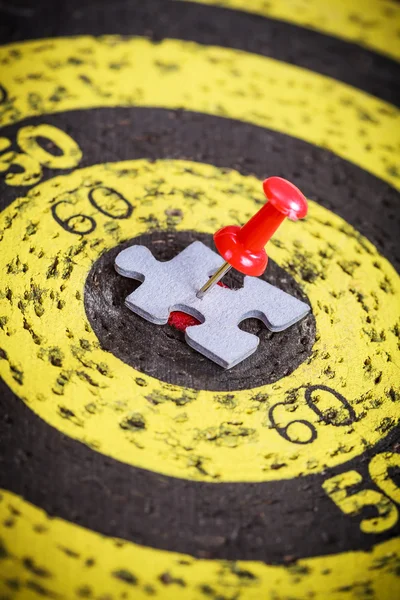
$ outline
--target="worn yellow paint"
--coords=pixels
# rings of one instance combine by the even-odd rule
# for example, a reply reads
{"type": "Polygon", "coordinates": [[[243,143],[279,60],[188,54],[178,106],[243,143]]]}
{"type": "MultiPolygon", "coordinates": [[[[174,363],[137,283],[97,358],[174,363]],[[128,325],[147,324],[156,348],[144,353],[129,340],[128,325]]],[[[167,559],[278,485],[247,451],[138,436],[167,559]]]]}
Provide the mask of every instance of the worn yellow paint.
{"type": "Polygon", "coordinates": [[[324,482],[322,487],[340,509],[346,514],[353,516],[360,514],[364,508],[374,506],[378,514],[372,517],[364,518],[359,525],[362,532],[370,534],[377,534],[389,530],[394,527],[398,520],[398,510],[395,503],[383,494],[373,489],[364,489],[348,494],[348,489],[354,489],[361,486],[362,476],[356,471],[351,470],[328,479],[324,482]]]}
{"type": "Polygon", "coordinates": [[[180,108],[238,119],[286,133],[332,151],[400,189],[399,168],[395,158],[400,150],[399,110],[387,103],[330,78],[264,57],[222,47],[206,47],[190,42],[171,40],[156,43],[140,38],[127,39],[117,36],[83,37],[35,41],[8,45],[0,49],[0,65],[3,84],[8,93],[8,100],[0,106],[0,126],[19,121],[29,116],[70,110],[106,106],[155,106],[167,108],[180,108]]]}
{"type": "MultiPolygon", "coordinates": [[[[261,182],[253,177],[189,161],[156,161],[139,160],[88,167],[40,184],[1,213],[0,316],[6,320],[0,333],[0,346],[8,359],[0,360],[0,374],[15,393],[52,426],[102,452],[124,462],[177,477],[221,481],[257,481],[286,478],[323,470],[361,454],[367,445],[376,443],[399,419],[397,405],[393,400],[398,380],[396,324],[399,318],[399,276],[376,248],[335,214],[311,201],[308,219],[300,223],[285,222],[270,246],[269,255],[295,277],[308,296],[317,324],[317,338],[311,358],[277,383],[235,393],[235,407],[220,401],[224,394],[207,391],[194,391],[167,384],[134,370],[109,353],[102,350],[86,318],[83,301],[84,287],[89,269],[102,252],[149,229],[149,218],[157,228],[167,228],[167,213],[178,207],[183,213],[177,229],[212,233],[233,219],[244,223],[258,208],[256,200],[263,201],[261,182]],[[304,393],[307,385],[327,385],[348,399],[355,411],[358,421],[346,426],[326,425],[306,403],[304,393]],[[88,192],[102,184],[122,194],[136,209],[128,219],[111,220],[88,202],[88,192]],[[288,402],[274,411],[274,421],[282,428],[301,418],[315,425],[318,435],[313,443],[300,445],[284,439],[268,420],[268,409],[281,402],[288,402]],[[68,222],[82,232],[90,230],[89,216],[98,224],[93,232],[79,237],[56,224],[50,208],[62,199],[55,212],[62,221],[79,213],[83,217],[68,222]],[[140,414],[146,424],[145,429],[129,431],[119,425],[133,412],[140,414]],[[186,395],[185,404],[173,400],[186,395]]],[[[337,399],[327,392],[313,393],[313,400],[321,411],[337,410],[336,422],[347,421],[350,415],[337,399]]],[[[290,426],[290,440],[307,440],[310,434],[308,425],[295,423],[290,426]]]]}
{"type": "Polygon", "coordinates": [[[392,478],[389,475],[389,471],[393,469],[394,470],[400,468],[400,454],[388,452],[378,454],[372,458],[369,464],[369,471],[372,479],[382,490],[385,494],[395,502],[400,505],[400,487],[396,485],[392,478]]]}
{"type": "MultiPolygon", "coordinates": [[[[77,166],[82,158],[82,154],[78,145],[67,133],[53,126],[46,124],[41,124],[37,126],[26,126],[19,129],[17,136],[18,147],[24,152],[10,151],[0,155],[0,173],[6,173],[5,178],[6,183],[11,186],[31,186],[39,182],[43,175],[42,166],[57,169],[69,169],[77,166]],[[55,155],[43,148],[37,141],[39,137],[47,139],[49,143],[57,147],[59,154],[55,155]]],[[[0,151],[8,149],[12,142],[7,138],[0,138],[0,151]]]]}
{"type": "Polygon", "coordinates": [[[23,127],[18,131],[17,140],[18,146],[27,154],[35,158],[42,165],[54,169],[68,169],[76,167],[79,163],[82,157],[82,153],[78,145],[68,134],[56,127],[43,123],[36,126],[27,126],[23,127]],[[61,154],[55,155],[45,150],[38,142],[38,138],[44,138],[51,141],[58,149],[61,154]]]}
{"type": "Polygon", "coordinates": [[[266,17],[285,21],[350,41],[398,60],[400,59],[400,7],[398,2],[389,0],[365,0],[354,2],[347,0],[286,0],[192,0],[204,4],[214,5],[252,13],[266,17]]]}
{"type": "Polygon", "coordinates": [[[276,600],[312,598],[316,600],[348,600],[369,597],[385,600],[393,600],[400,592],[398,569],[400,546],[398,538],[377,545],[369,552],[348,552],[337,555],[299,560],[286,566],[274,566],[254,561],[232,561],[199,559],[186,555],[143,547],[126,541],[109,538],[57,518],[51,518],[41,510],[10,492],[2,491],[0,503],[0,595],[15,600],[38,600],[38,586],[47,592],[46,596],[67,600],[80,597],[104,600],[123,597],[127,600],[146,600],[153,598],[164,600],[206,600],[213,598],[257,600],[266,597],[276,600]],[[166,579],[166,574],[176,581],[164,585],[160,578],[166,579]]]}

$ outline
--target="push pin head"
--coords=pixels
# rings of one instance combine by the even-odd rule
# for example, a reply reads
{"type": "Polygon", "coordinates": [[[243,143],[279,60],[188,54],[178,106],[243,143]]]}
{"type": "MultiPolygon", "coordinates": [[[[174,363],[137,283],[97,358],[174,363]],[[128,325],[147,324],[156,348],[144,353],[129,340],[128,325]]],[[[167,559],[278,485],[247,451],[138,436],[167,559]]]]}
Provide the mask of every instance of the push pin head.
{"type": "Polygon", "coordinates": [[[214,241],[217,249],[226,262],[202,288],[196,295],[200,298],[220,280],[228,271],[232,267],[247,275],[254,276],[259,276],[265,271],[268,261],[268,257],[264,247],[286,217],[292,220],[297,220],[305,217],[307,213],[307,200],[298,188],[288,181],[279,177],[270,177],[263,182],[263,188],[268,201],[243,227],[235,226],[228,226],[221,229],[214,234],[214,241]]]}
{"type": "Polygon", "coordinates": [[[266,269],[268,258],[264,247],[286,217],[295,220],[305,217],[307,213],[307,202],[303,194],[291,183],[280,177],[270,177],[263,182],[263,188],[268,201],[243,227],[235,226],[224,227],[215,233],[214,240],[217,250],[230,265],[246,275],[257,276],[261,275],[266,269]]]}

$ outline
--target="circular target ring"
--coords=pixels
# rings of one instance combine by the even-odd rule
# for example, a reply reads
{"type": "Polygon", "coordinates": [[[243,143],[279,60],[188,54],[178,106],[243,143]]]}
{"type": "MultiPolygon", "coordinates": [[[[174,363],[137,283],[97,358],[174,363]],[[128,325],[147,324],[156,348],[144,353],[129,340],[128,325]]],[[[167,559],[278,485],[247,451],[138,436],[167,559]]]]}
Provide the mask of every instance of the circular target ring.
{"type": "Polygon", "coordinates": [[[295,23],[307,28],[311,27],[340,38],[350,40],[355,40],[361,44],[384,54],[389,55],[398,60],[400,59],[400,51],[396,41],[395,23],[400,15],[398,4],[390,2],[385,7],[373,2],[368,5],[368,20],[363,19],[361,12],[363,7],[349,5],[345,0],[339,0],[335,2],[335,19],[332,19],[331,9],[323,2],[315,0],[306,4],[299,4],[296,0],[283,3],[278,0],[272,0],[267,3],[262,0],[253,0],[250,4],[244,0],[193,0],[198,3],[214,6],[221,6],[235,10],[249,12],[266,17],[295,23]]]}
{"type": "MultiPolygon", "coordinates": [[[[310,356],[315,339],[315,320],[312,314],[279,335],[273,335],[258,319],[248,319],[240,324],[240,328],[259,337],[261,348],[268,349],[268,360],[262,351],[250,361],[244,361],[233,370],[222,369],[207,359],[189,350],[183,333],[189,324],[198,324],[197,320],[178,312],[173,312],[169,320],[169,327],[153,327],[145,320],[132,319],[132,315],[125,307],[124,300],[139,284],[118,275],[114,267],[115,257],[124,248],[136,244],[147,246],[157,260],[166,261],[171,259],[196,240],[214,249],[212,234],[176,229],[176,223],[182,219],[182,208],[165,208],[165,215],[168,228],[149,231],[106,252],[93,264],[85,284],[85,309],[90,324],[103,349],[107,350],[134,368],[167,383],[196,390],[209,390],[215,392],[215,400],[232,407],[237,405],[236,390],[254,390],[259,387],[276,382],[293,371],[310,356]],[[231,392],[218,396],[218,392],[231,392]],[[138,350],[145,347],[145,353],[138,350]]],[[[285,270],[270,259],[268,273],[268,282],[303,301],[308,301],[298,282],[285,270]]],[[[232,272],[225,279],[225,284],[234,289],[241,287],[244,278],[237,272],[232,272]]],[[[184,194],[200,194],[185,188],[184,194]]]]}
{"type": "Polygon", "coordinates": [[[42,511],[7,491],[0,491],[0,518],[11,525],[15,534],[12,546],[12,553],[8,553],[8,545],[2,544],[2,561],[7,570],[5,582],[0,579],[0,591],[7,593],[18,584],[20,589],[50,597],[62,594],[67,598],[88,596],[111,597],[116,595],[143,600],[154,597],[164,600],[186,600],[189,594],[200,600],[217,597],[232,599],[242,596],[251,600],[257,600],[266,590],[277,597],[292,594],[294,588],[300,598],[312,594],[318,597],[355,597],[347,593],[347,588],[365,590],[382,598],[381,589],[392,593],[397,587],[396,573],[398,542],[396,538],[377,545],[369,552],[347,552],[327,557],[315,557],[291,562],[294,558],[287,554],[287,565],[269,565],[259,561],[220,561],[206,557],[198,558],[184,554],[164,551],[105,537],[76,525],[59,519],[51,518],[42,511]],[[357,563],[357,571],[368,577],[368,585],[354,583],[353,563],[357,563]],[[27,546],[30,550],[27,559],[27,546]]]}
{"type": "MultiPolygon", "coordinates": [[[[172,476],[223,481],[264,481],[320,471],[356,456],[394,426],[397,418],[396,405],[390,400],[387,382],[396,379],[396,367],[387,361],[396,348],[393,317],[399,283],[395,271],[366,240],[334,214],[310,201],[310,214],[302,226],[301,239],[297,227],[290,223],[284,225],[271,248],[271,257],[299,280],[311,304],[318,328],[312,356],[289,375],[275,383],[223,395],[165,383],[131,367],[102,350],[83,310],[84,287],[92,264],[104,251],[145,232],[156,213],[160,229],[168,229],[168,215],[180,206],[178,230],[213,232],[236,215],[238,222],[245,222],[257,206],[260,181],[196,162],[139,160],[90,167],[39,184],[2,214],[4,251],[1,258],[1,269],[6,275],[2,292],[9,302],[4,316],[8,335],[2,345],[1,373],[11,388],[48,422],[64,432],[117,459],[172,476]],[[363,377],[349,378],[349,365],[357,366],[363,377]],[[313,267],[306,278],[304,256],[313,267]],[[345,435],[346,445],[337,435],[338,426],[345,435]],[[230,191],[229,205],[225,202],[227,185],[230,191]],[[17,239],[23,240],[15,257],[17,239]],[[5,226],[12,219],[12,229],[5,226]]],[[[146,346],[131,348],[137,357],[146,352],[146,346]]],[[[110,328],[123,327],[124,323],[110,322],[110,328]]],[[[122,319],[138,319],[125,311],[122,319]]]]}
{"type": "Polygon", "coordinates": [[[29,117],[68,110],[110,106],[148,106],[189,110],[237,119],[286,133],[332,151],[339,156],[356,164],[399,189],[400,183],[391,152],[399,145],[398,121],[399,110],[386,102],[330,78],[262,56],[222,47],[205,46],[178,40],[165,40],[156,44],[142,38],[124,38],[120,36],[81,37],[29,42],[2,47],[0,51],[5,88],[10,98],[0,106],[0,122],[3,126],[29,117]],[[31,56],[35,57],[35,69],[46,73],[51,82],[51,92],[46,78],[32,76],[31,56]],[[127,80],[132,64],[126,57],[135,63],[135,78],[127,80]],[[17,63],[19,78],[12,76],[17,63]]]}

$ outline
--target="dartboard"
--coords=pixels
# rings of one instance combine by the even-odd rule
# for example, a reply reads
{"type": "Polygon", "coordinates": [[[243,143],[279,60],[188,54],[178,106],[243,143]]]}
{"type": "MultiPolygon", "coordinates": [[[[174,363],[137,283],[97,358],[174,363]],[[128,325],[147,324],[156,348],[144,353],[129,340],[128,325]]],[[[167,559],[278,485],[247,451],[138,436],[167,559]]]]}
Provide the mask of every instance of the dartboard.
{"type": "Polygon", "coordinates": [[[211,600],[395,599],[400,592],[399,506],[400,502],[399,267],[399,158],[400,6],[395,0],[334,1],[314,0],[178,0],[59,2],[22,0],[0,6],[0,599],[211,600]],[[256,319],[246,319],[239,327],[260,337],[258,352],[228,371],[191,349],[185,341],[185,317],[173,313],[167,326],[156,326],[129,311],[124,302],[136,283],[117,274],[113,262],[120,251],[137,243],[148,247],[158,261],[170,260],[196,239],[213,248],[213,233],[224,225],[245,223],[263,204],[262,181],[273,174],[290,180],[308,197],[309,212],[305,221],[284,223],[268,245],[269,264],[264,279],[310,305],[310,315],[283,332],[271,333],[256,319]]]}

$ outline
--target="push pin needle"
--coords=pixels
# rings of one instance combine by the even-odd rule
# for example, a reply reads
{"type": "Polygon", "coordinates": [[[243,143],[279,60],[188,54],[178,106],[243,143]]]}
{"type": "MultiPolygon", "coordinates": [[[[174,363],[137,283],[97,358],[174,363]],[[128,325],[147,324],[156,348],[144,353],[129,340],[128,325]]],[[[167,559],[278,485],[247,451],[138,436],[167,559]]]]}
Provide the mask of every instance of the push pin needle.
{"type": "Polygon", "coordinates": [[[226,261],[202,287],[196,295],[201,300],[207,292],[215,286],[232,267],[246,275],[259,276],[265,271],[268,261],[268,257],[264,247],[286,217],[294,221],[305,217],[307,213],[307,200],[297,187],[285,179],[278,177],[270,177],[263,182],[263,189],[268,201],[243,227],[237,226],[228,226],[221,229],[214,234],[214,242],[218,251],[226,261]]]}

